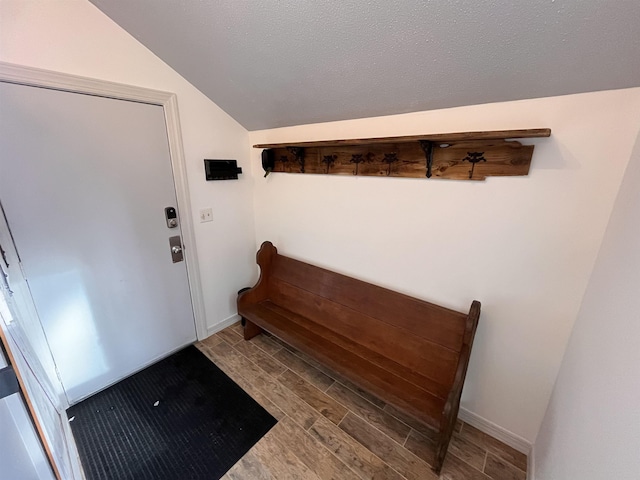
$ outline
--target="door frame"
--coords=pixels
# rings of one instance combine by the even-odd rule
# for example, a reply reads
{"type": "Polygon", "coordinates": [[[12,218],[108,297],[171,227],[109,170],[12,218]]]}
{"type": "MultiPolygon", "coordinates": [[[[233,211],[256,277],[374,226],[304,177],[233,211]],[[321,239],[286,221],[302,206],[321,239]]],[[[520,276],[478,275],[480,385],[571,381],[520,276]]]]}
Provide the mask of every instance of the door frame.
{"type": "Polygon", "coordinates": [[[197,337],[200,341],[208,336],[203,293],[196,244],[193,219],[178,108],[177,95],[173,93],[52,71],[3,62],[0,62],[0,81],[30,86],[46,88],[115,99],[139,102],[163,107],[173,176],[181,225],[182,240],[197,337]]]}

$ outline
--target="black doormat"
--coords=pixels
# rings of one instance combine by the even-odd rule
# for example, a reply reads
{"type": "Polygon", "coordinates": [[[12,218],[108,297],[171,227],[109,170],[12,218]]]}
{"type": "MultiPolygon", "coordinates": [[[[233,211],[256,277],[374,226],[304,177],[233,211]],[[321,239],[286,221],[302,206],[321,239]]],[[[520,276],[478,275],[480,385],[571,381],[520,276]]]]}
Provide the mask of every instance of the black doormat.
{"type": "Polygon", "coordinates": [[[68,409],[67,413],[78,449],[87,480],[134,479],[172,480],[185,479],[219,479],[266,433],[275,425],[276,420],[228,377],[194,346],[190,346],[68,409]]]}

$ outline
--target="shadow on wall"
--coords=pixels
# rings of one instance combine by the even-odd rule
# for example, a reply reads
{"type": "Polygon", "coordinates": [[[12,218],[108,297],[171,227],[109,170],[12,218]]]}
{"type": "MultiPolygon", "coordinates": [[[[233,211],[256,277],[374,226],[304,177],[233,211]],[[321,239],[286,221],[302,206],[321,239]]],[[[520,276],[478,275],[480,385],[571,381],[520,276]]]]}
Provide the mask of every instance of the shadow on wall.
{"type": "Polygon", "coordinates": [[[640,471],[640,438],[638,431],[640,413],[640,350],[637,346],[640,330],[638,315],[640,307],[640,231],[640,135],[638,135],[633,152],[622,182],[596,263],[587,288],[535,446],[535,471],[537,480],[560,480],[572,478],[591,480],[610,478],[636,480],[640,471]]]}

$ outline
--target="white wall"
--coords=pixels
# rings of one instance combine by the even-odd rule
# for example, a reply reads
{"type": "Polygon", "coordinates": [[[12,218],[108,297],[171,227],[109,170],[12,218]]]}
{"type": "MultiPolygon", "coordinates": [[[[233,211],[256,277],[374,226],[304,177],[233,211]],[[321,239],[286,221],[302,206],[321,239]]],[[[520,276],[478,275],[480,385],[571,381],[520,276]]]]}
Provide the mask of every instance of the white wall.
{"type": "Polygon", "coordinates": [[[640,307],[640,142],[640,134],[616,201],[606,234],[563,360],[559,375],[535,447],[535,470],[537,480],[570,479],[595,480],[607,478],[619,480],[640,478],[640,307]]]}
{"type": "Polygon", "coordinates": [[[529,177],[491,178],[484,182],[318,175],[273,174],[263,180],[258,149],[253,149],[252,160],[255,189],[256,241],[271,240],[283,253],[465,312],[474,298],[482,302],[483,308],[461,406],[532,444],[538,431],[581,300],[640,124],[640,88],[494,104],[251,132],[249,136],[252,144],[482,130],[551,127],[553,137],[529,142],[536,145],[529,177]]]}
{"type": "Polygon", "coordinates": [[[212,327],[236,313],[235,301],[237,289],[245,285],[253,270],[254,239],[251,182],[246,174],[239,181],[209,182],[204,181],[203,158],[237,159],[240,165],[249,171],[248,138],[247,131],[183,78],[86,0],[1,0],[0,5],[0,61],[177,93],[193,212],[208,326],[212,327]],[[212,206],[214,219],[212,223],[199,224],[198,210],[212,206]]]}

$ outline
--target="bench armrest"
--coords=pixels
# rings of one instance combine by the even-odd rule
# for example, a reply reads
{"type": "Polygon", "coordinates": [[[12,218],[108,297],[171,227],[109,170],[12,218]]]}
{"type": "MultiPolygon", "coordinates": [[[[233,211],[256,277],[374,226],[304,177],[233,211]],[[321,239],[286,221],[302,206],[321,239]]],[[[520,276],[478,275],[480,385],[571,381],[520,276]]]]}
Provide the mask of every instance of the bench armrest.
{"type": "Polygon", "coordinates": [[[267,241],[262,243],[260,250],[256,253],[256,259],[260,269],[260,276],[258,281],[255,286],[240,293],[237,300],[238,311],[240,312],[242,306],[252,304],[258,303],[268,298],[268,284],[272,263],[274,258],[277,254],[277,249],[271,242],[267,241]]]}
{"type": "Polygon", "coordinates": [[[479,301],[474,300],[472,304],[467,318],[462,346],[453,385],[448,397],[442,413],[440,429],[440,437],[436,448],[434,469],[438,475],[442,468],[449,444],[457,419],[462,391],[469,361],[472,346],[476,331],[480,313],[481,305],[479,301]]]}

